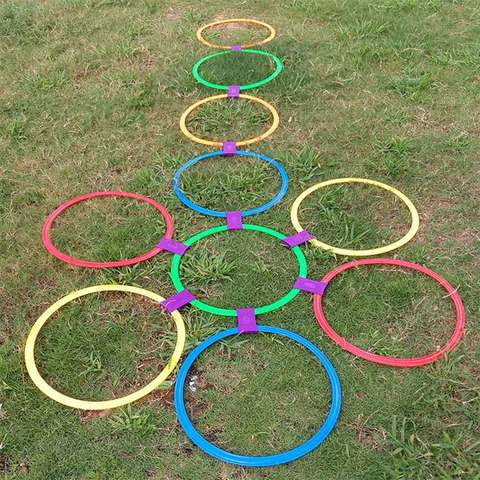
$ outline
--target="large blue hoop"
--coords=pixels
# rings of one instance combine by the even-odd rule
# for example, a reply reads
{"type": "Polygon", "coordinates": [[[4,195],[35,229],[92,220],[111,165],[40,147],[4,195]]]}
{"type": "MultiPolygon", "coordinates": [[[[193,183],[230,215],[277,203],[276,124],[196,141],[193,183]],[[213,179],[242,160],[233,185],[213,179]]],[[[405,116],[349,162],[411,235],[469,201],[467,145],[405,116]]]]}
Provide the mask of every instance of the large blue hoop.
{"type": "Polygon", "coordinates": [[[259,332],[282,335],[298,343],[306,348],[320,361],[326,372],[331,385],[332,399],[329,413],[323,426],[306,442],[288,451],[273,455],[265,456],[252,456],[238,455],[219,448],[204,438],[195,428],[187,413],[184,400],[184,388],[189,370],[193,364],[202,353],[213,344],[225,338],[239,333],[238,328],[233,328],[222,331],[208,338],[194,349],[183,362],[176,380],[174,396],[177,416],[185,432],[194,444],[208,454],[224,462],[250,467],[263,467],[274,466],[294,461],[308,454],[320,445],[328,436],[336,424],[340,414],[342,399],[341,386],[339,378],[333,366],[326,355],[317,347],[305,338],[294,332],[276,327],[259,325],[258,328],[259,332]]]}

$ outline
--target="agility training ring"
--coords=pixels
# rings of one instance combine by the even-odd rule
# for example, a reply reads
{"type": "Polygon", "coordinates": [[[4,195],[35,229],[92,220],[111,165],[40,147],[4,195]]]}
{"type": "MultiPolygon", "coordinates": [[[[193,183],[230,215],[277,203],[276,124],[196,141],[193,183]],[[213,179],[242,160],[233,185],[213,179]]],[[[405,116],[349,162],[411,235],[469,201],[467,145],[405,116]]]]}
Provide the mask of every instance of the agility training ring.
{"type": "MultiPolygon", "coordinates": [[[[287,294],[278,300],[270,304],[255,308],[255,315],[271,312],[285,305],[295,298],[301,291],[297,288],[292,288],[287,294]]],[[[191,301],[191,304],[209,313],[225,316],[237,316],[237,310],[233,309],[226,309],[210,305],[200,300],[196,299],[191,301]]],[[[176,253],[173,257],[171,267],[171,277],[174,285],[179,293],[185,290],[179,273],[182,255],[176,253]]],[[[190,246],[203,239],[221,232],[228,231],[228,225],[222,225],[200,232],[184,242],[185,245],[190,246]]],[[[243,224],[243,230],[256,231],[266,234],[281,240],[287,238],[287,236],[267,227],[250,224],[243,224]]],[[[294,253],[299,265],[299,277],[307,277],[307,264],[306,259],[300,247],[296,246],[290,250],[294,253]]]]}
{"type": "MultiPolygon", "coordinates": [[[[283,63],[278,57],[268,52],[267,52],[261,50],[247,49],[240,52],[250,54],[257,54],[266,56],[272,59],[275,63],[275,69],[273,73],[263,79],[256,82],[244,85],[239,85],[239,90],[242,91],[259,87],[268,83],[273,80],[279,75],[283,68],[283,63]]],[[[200,66],[209,60],[216,57],[233,53],[231,50],[227,51],[216,52],[200,59],[194,66],[192,72],[195,79],[200,83],[210,88],[228,91],[230,87],[229,85],[216,84],[203,78],[199,72],[200,66]]]]}
{"type": "Polygon", "coordinates": [[[25,360],[27,370],[32,380],[42,393],[59,403],[74,408],[86,410],[100,410],[116,408],[135,401],[147,395],[160,386],[175,368],[181,356],[185,342],[185,326],[181,315],[177,310],[171,314],[176,325],[177,337],[175,348],[171,358],[165,368],[160,372],[158,376],[142,388],[135,392],[120,398],[104,401],[89,401],[76,399],[63,394],[51,387],[41,376],[35,362],[35,342],[42,327],[55,312],[68,303],[85,295],[101,292],[117,291],[134,293],[149,298],[157,303],[164,301],[163,297],[147,290],[131,286],[119,285],[98,285],[73,292],[62,298],[48,308],[38,319],[33,326],[27,338],[25,349],[25,360]]]}
{"type": "MultiPolygon", "coordinates": [[[[194,142],[208,146],[222,146],[223,142],[207,140],[196,136],[189,131],[186,125],[187,120],[190,114],[201,106],[212,101],[231,98],[226,94],[220,94],[205,98],[193,104],[185,110],[180,119],[180,128],[184,135],[186,136],[194,142]]],[[[238,98],[252,101],[260,104],[270,111],[273,121],[270,128],[259,136],[249,139],[236,142],[236,146],[243,146],[253,144],[270,136],[279,126],[279,115],[275,108],[269,103],[257,97],[245,94],[239,94],[238,98]]]]}
{"type": "Polygon", "coordinates": [[[388,245],[372,249],[356,250],[340,248],[329,245],[315,238],[308,241],[315,246],[323,249],[335,254],[347,256],[372,256],[386,253],[404,245],[414,237],[418,230],[419,226],[419,215],[413,203],[401,192],[395,188],[383,183],[369,179],[357,178],[339,178],[315,184],[299,195],[294,202],[291,208],[291,220],[294,227],[299,233],[304,230],[298,219],[298,214],[299,206],[306,197],[315,191],[328,186],[349,183],[355,183],[366,184],[376,186],[394,194],[406,204],[410,212],[411,218],[411,225],[409,231],[399,240],[388,245]]]}
{"type": "Polygon", "coordinates": [[[274,334],[289,338],[306,348],[317,358],[324,368],[330,382],[332,399],[328,415],[324,424],[310,439],[301,445],[282,453],[268,456],[250,456],[238,455],[219,448],[204,438],[196,429],[188,415],[185,405],[184,394],[185,385],[189,370],[200,355],[208,348],[215,343],[239,333],[238,327],[222,331],[212,336],[196,347],[186,358],[181,367],[176,380],[174,396],[176,410],[179,421],[185,432],[192,442],[209,455],[226,462],[249,467],[263,467],[274,466],[294,461],[306,455],[315,449],[325,440],[336,424],[340,414],[342,400],[341,385],[337,374],[333,366],[325,354],[312,343],[303,337],[291,331],[275,327],[258,325],[258,332],[274,334]]]}
{"type": "Polygon", "coordinates": [[[202,43],[209,47],[219,49],[230,49],[236,47],[243,49],[244,48],[249,48],[265,44],[271,41],[276,36],[276,32],[274,28],[268,24],[257,20],[240,18],[241,19],[231,19],[216,21],[208,24],[199,28],[196,33],[197,39],[202,43]],[[207,30],[220,25],[231,24],[233,23],[245,23],[263,27],[269,31],[269,35],[265,39],[245,44],[234,46],[236,45],[221,45],[213,43],[204,38],[203,33],[207,30]]]}
{"type": "MultiPolygon", "coordinates": [[[[204,160],[215,157],[224,157],[224,151],[217,151],[200,155],[190,160],[180,167],[173,179],[173,185],[174,191],[182,203],[193,210],[205,215],[226,218],[228,212],[214,210],[203,207],[190,200],[185,194],[181,187],[181,176],[187,169],[204,160]]],[[[244,217],[258,214],[268,210],[280,202],[287,192],[288,188],[288,174],[282,165],[274,159],[260,153],[243,151],[237,151],[236,155],[247,157],[254,157],[269,163],[277,169],[281,177],[281,185],[280,190],[275,197],[261,206],[251,209],[242,210],[241,213],[244,217]]]]}
{"type": "Polygon", "coordinates": [[[166,224],[166,231],[164,237],[171,239],[174,231],[173,221],[172,217],[166,207],[152,199],[143,195],[129,192],[115,191],[102,191],[81,195],[63,204],[53,211],[47,218],[42,229],[42,240],[46,249],[53,255],[59,259],[72,265],[90,268],[111,268],[127,266],[147,260],[158,254],[163,249],[156,247],[142,255],[136,257],[123,260],[102,262],[83,260],[66,254],[60,251],[53,243],[50,237],[50,233],[53,224],[59,215],[72,206],[84,201],[100,197],[125,197],[147,202],[158,210],[164,219],[166,224]]]}
{"type": "Polygon", "coordinates": [[[357,260],[340,265],[327,274],[321,281],[328,284],[339,274],[353,268],[365,265],[392,265],[411,269],[424,274],[436,280],[446,291],[454,304],[456,312],[456,323],[454,331],[450,339],[446,345],[433,353],[419,357],[411,358],[397,358],[375,354],[360,348],[348,342],[344,338],[337,334],[328,321],[323,310],[323,296],[318,294],[314,294],[314,309],[317,320],[320,326],[329,337],[343,349],[357,356],[369,361],[385,365],[400,367],[415,367],[425,365],[433,362],[439,359],[454,348],[460,341],[464,333],[466,319],[465,310],[461,298],[456,289],[445,279],[437,273],[421,265],[401,260],[386,258],[379,259],[367,259],[357,260]]]}

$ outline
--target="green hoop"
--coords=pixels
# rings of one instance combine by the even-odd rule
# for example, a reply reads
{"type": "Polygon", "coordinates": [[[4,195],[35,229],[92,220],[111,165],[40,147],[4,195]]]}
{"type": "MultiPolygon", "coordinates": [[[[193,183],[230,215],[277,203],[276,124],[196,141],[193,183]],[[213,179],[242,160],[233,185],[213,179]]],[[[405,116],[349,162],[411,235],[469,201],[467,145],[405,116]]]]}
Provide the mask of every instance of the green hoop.
{"type": "MultiPolygon", "coordinates": [[[[261,314],[273,311],[285,305],[291,301],[299,294],[300,290],[293,287],[286,295],[274,302],[260,307],[255,308],[255,314],[261,314]]],[[[218,315],[235,317],[237,314],[237,309],[228,309],[212,306],[198,299],[191,301],[191,304],[206,312],[218,315]]],[[[185,289],[180,277],[179,273],[182,256],[176,253],[173,257],[171,267],[171,275],[174,286],[179,292],[185,289]]],[[[200,240],[209,236],[222,232],[228,231],[227,225],[223,225],[205,230],[195,235],[183,243],[189,246],[191,246],[200,240]]],[[[274,237],[280,240],[287,238],[287,236],[267,227],[250,224],[244,224],[242,229],[260,232],[274,237]]],[[[290,249],[296,256],[299,266],[299,276],[306,278],[308,271],[306,258],[299,246],[290,249]]]]}
{"type": "MultiPolygon", "coordinates": [[[[253,49],[242,49],[241,52],[246,53],[250,53],[263,55],[272,58],[276,65],[275,70],[272,74],[257,82],[239,86],[241,91],[247,90],[259,87],[273,80],[279,75],[283,68],[283,63],[277,56],[265,51],[253,49]]],[[[212,58],[222,55],[234,53],[232,50],[226,50],[213,53],[202,58],[194,65],[192,72],[195,79],[200,83],[210,88],[228,91],[229,86],[210,82],[202,77],[199,72],[199,69],[202,64],[212,58]]]]}

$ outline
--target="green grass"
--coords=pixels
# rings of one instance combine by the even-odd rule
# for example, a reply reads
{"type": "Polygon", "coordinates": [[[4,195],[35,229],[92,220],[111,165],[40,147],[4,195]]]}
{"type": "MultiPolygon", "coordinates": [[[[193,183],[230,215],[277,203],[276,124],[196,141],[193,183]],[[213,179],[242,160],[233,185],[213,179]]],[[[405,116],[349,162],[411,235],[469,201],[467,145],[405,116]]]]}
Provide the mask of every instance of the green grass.
{"type": "MultiPolygon", "coordinates": [[[[149,0],[8,0],[0,4],[0,269],[0,476],[8,480],[168,480],[210,478],[221,480],[322,478],[330,480],[480,480],[480,436],[479,263],[480,245],[478,158],[480,12],[476,0],[316,0],[248,1],[233,7],[223,0],[210,4],[183,0],[170,4],[149,0]],[[211,149],[190,142],[177,129],[181,113],[196,100],[219,93],[196,84],[190,72],[196,60],[212,51],[195,40],[196,28],[214,19],[245,16],[267,21],[277,29],[277,39],[262,48],[280,56],[286,68],[275,81],[250,93],[271,102],[280,113],[281,127],[268,139],[250,148],[280,160],[290,175],[289,193],[276,208],[246,221],[293,234],[288,210],[296,196],[313,183],[344,176],[365,176],[397,187],[415,203],[422,219],[419,234],[392,256],[423,263],[446,277],[462,294],[468,314],[468,331],[460,346],[438,363],[412,370],[398,370],[364,362],[339,349],[319,329],[312,311],[311,297],[303,293],[282,309],[260,317],[258,322],[295,330],[319,346],[330,358],[342,379],[344,404],[338,427],[320,448],[293,464],[272,469],[245,469],[216,462],[192,445],[175,419],[172,378],[144,400],[113,412],[81,412],[62,407],[42,395],[30,381],[23,362],[24,343],[31,325],[47,307],[70,291],[101,283],[135,284],[167,296],[175,292],[169,276],[170,256],[162,252],[150,261],[130,267],[102,271],[73,268],[48,254],[41,244],[41,226],[48,213],[68,199],[93,190],[128,190],[150,196],[169,207],[175,221],[175,238],[182,240],[219,223],[183,207],[170,186],[175,171],[188,159],[211,149]]],[[[228,339],[203,354],[190,373],[186,393],[188,407],[199,430],[222,447],[246,454],[274,453],[302,442],[323,423],[330,395],[325,374],[315,360],[297,344],[261,334],[228,339]]],[[[105,399],[131,392],[151,380],[168,359],[176,338],[173,321],[148,300],[114,293],[81,298],[54,315],[40,335],[36,358],[43,375],[56,387],[79,398],[105,399]]],[[[364,267],[337,276],[326,294],[325,311],[332,326],[350,341],[380,353],[399,356],[422,355],[444,344],[453,328],[453,308],[445,293],[427,277],[394,268],[364,267]]],[[[268,236],[250,232],[216,235],[193,246],[182,261],[181,278],[199,296],[216,306],[233,307],[266,304],[288,292],[298,269],[293,255],[268,236]]],[[[327,243],[364,249],[389,243],[408,231],[408,210],[394,196],[373,187],[352,185],[320,189],[305,200],[299,212],[302,224],[327,243]]],[[[91,200],[64,213],[55,224],[51,237],[66,252],[86,259],[109,260],[141,254],[157,242],[166,229],[160,215],[149,205],[121,198],[91,200]]],[[[190,197],[205,207],[231,210],[256,207],[273,196],[281,184],[276,171],[255,158],[216,158],[196,165],[181,178],[190,197]]],[[[207,104],[192,115],[189,125],[194,133],[213,139],[247,138],[268,129],[270,114],[258,105],[244,101],[207,104]]],[[[200,70],[209,80],[225,84],[258,81],[274,68],[267,58],[234,54],[214,59],[200,70]]],[[[186,353],[214,332],[234,325],[233,319],[187,308],[182,312],[187,326],[186,353]]],[[[317,279],[346,259],[306,246],[310,277],[317,279]]],[[[264,33],[236,26],[212,30],[208,38],[236,44],[264,33]]]]}

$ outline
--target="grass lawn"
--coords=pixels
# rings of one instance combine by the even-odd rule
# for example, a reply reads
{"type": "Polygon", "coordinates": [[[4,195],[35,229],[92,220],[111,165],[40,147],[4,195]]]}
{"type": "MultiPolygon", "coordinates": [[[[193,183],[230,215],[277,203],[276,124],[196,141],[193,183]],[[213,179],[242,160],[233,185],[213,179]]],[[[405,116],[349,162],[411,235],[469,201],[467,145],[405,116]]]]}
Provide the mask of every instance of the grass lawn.
{"type": "MultiPolygon", "coordinates": [[[[478,0],[302,0],[217,2],[137,0],[7,0],[0,3],[0,438],[0,474],[7,480],[169,480],[226,479],[425,480],[480,479],[480,300],[479,136],[480,132],[480,8],[478,0]],[[197,59],[214,51],[196,41],[195,29],[211,20],[232,17],[253,17],[275,26],[278,37],[261,48],[280,56],[286,68],[274,82],[250,92],[272,103],[280,113],[280,127],[271,137],[249,148],[279,160],[290,174],[289,193],[277,207],[245,221],[293,234],[288,210],[298,194],[314,183],[343,176],[368,177],[397,187],[415,203],[422,218],[419,233],[410,243],[390,255],[427,265],[457,286],[467,309],[467,333],[458,348],[436,363],[416,369],[392,369],[355,358],[330,341],[315,322],[311,295],[301,294],[282,309],[257,317],[260,323],[295,330],[320,347],[330,358],[342,380],[344,405],[339,423],[325,443],[307,457],[283,467],[252,470],[221,463],[199,451],[186,437],[176,419],[173,401],[173,378],[143,400],[117,411],[83,412],[63,407],[41,394],[28,377],[23,360],[24,343],[31,325],[48,306],[71,291],[101,283],[121,283],[145,287],[166,297],[176,292],[169,276],[171,255],[162,252],[148,262],[121,269],[95,270],[72,267],[49,255],[41,243],[41,226],[49,212],[68,199],[95,190],[127,190],[150,196],[167,206],[175,219],[175,239],[184,240],[221,222],[186,209],[173,193],[171,182],[175,171],[190,157],[213,150],[191,142],[179,132],[178,119],[191,103],[218,92],[195,83],[190,71],[197,59]]],[[[308,352],[287,340],[266,335],[232,337],[208,350],[195,365],[186,394],[189,412],[202,433],[219,446],[242,454],[273,454],[307,440],[323,423],[331,396],[324,371],[308,352]]],[[[81,399],[108,399],[134,391],[151,380],[168,360],[175,342],[174,323],[150,301],[127,293],[86,296],[61,309],[42,330],[35,358],[43,375],[55,388],[81,399]]],[[[434,351],[447,341],[454,327],[454,308],[443,290],[429,278],[398,268],[364,267],[343,274],[332,282],[325,299],[325,312],[335,329],[353,343],[388,356],[415,356],[434,351]]],[[[294,255],[268,235],[247,231],[217,234],[195,244],[184,256],[180,271],[184,284],[203,300],[226,309],[268,304],[287,293],[299,270],[294,255]]],[[[142,254],[158,242],[165,230],[164,220],[151,206],[134,200],[109,198],[85,202],[66,211],[55,224],[51,237],[64,252],[91,260],[111,260],[142,254]]],[[[306,199],[299,212],[303,225],[325,242],[349,248],[367,248],[390,243],[405,234],[410,223],[407,208],[392,195],[374,187],[349,185],[319,190],[306,199]]],[[[235,210],[256,207],[277,193],[281,181],[274,167],[253,158],[217,158],[197,164],[183,176],[183,187],[192,199],[210,208],[235,210]]],[[[188,125],[195,134],[213,139],[248,138],[268,129],[270,116],[260,105],[240,101],[210,103],[193,114],[188,125]]],[[[199,70],[208,80],[224,84],[256,82],[272,70],[269,58],[234,53],[213,59],[199,70]]],[[[186,353],[212,333],[234,326],[234,320],[187,307],[182,311],[188,330],[186,353]]],[[[318,280],[334,266],[350,259],[305,246],[310,278],[318,280]]],[[[262,33],[242,27],[213,31],[215,39],[235,43],[262,33]]]]}

